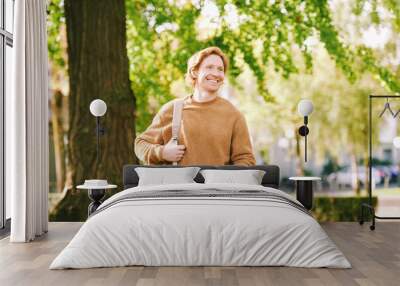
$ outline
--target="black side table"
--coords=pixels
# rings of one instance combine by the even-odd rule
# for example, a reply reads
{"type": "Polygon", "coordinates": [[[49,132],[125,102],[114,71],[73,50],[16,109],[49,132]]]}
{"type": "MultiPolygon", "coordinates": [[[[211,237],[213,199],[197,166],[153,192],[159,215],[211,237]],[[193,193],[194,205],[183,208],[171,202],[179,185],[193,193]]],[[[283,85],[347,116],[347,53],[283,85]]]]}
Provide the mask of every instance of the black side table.
{"type": "Polygon", "coordinates": [[[288,179],[295,181],[296,183],[296,198],[307,210],[311,210],[313,205],[313,181],[318,181],[322,179],[318,177],[291,177],[288,179]]]}
{"type": "Polygon", "coordinates": [[[98,186],[83,184],[85,185],[81,185],[77,186],[77,189],[84,189],[88,190],[88,197],[90,198],[91,202],[88,207],[88,217],[94,212],[97,210],[97,209],[101,204],[107,190],[109,189],[113,189],[117,187],[116,185],[110,185],[98,186]]]}

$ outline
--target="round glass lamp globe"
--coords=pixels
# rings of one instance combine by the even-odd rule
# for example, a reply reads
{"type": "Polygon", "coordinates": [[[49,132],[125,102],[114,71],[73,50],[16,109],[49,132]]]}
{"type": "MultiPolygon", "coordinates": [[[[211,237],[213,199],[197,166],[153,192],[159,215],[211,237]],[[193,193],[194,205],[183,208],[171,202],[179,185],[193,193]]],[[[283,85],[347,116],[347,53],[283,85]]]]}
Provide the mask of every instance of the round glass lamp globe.
{"type": "Polygon", "coordinates": [[[310,115],[313,111],[313,104],[311,100],[307,99],[303,99],[299,102],[298,107],[298,112],[302,117],[310,115]]]}
{"type": "Polygon", "coordinates": [[[398,136],[399,137],[395,137],[393,140],[393,144],[395,147],[396,148],[400,148],[400,137],[398,136]]]}
{"type": "Polygon", "coordinates": [[[90,105],[90,110],[91,114],[97,117],[101,117],[102,116],[106,113],[107,109],[107,105],[106,104],[103,100],[99,99],[96,99],[92,101],[90,105]]]}

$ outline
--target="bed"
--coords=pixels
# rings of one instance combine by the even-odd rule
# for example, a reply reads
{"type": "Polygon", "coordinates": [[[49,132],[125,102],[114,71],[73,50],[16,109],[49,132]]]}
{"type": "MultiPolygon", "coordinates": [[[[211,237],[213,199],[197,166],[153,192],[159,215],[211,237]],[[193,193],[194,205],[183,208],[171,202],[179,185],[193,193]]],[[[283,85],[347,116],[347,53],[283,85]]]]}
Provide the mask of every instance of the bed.
{"type": "MultiPolygon", "coordinates": [[[[139,177],[136,171],[137,165],[125,165],[123,171],[124,190],[106,200],[84,224],[72,240],[52,262],[50,269],[113,267],[134,265],[155,266],[272,266],[350,268],[350,263],[308,211],[297,201],[287,194],[279,190],[279,167],[270,165],[246,167],[236,166],[198,166],[203,170],[243,170],[256,169],[265,171],[260,185],[254,185],[231,183],[204,183],[204,179],[199,172],[192,183],[142,186],[138,185],[139,177]]],[[[164,168],[181,168],[169,165],[164,168]]]]}

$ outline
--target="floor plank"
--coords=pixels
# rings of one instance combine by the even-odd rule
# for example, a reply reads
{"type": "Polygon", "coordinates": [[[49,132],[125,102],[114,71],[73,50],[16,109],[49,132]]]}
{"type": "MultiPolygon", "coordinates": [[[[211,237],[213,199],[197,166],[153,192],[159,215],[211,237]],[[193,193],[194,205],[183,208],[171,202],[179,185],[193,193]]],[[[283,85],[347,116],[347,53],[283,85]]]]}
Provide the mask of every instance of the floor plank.
{"type": "Polygon", "coordinates": [[[48,267],[57,254],[62,250],[80,228],[81,223],[50,223],[48,233],[31,243],[10,243],[8,238],[0,239],[0,285],[4,286],[31,285],[64,285],[68,286],[77,285],[125,285],[148,286],[178,286],[183,285],[206,286],[226,285],[233,286],[297,285],[315,286],[313,285],[376,285],[398,285],[398,274],[400,270],[400,222],[383,222],[379,221],[375,231],[370,231],[368,225],[360,226],[356,223],[323,223],[323,227],[330,237],[343,252],[352,264],[353,269],[316,269],[281,267],[146,267],[142,266],[77,270],[64,270],[50,271],[48,267]]]}

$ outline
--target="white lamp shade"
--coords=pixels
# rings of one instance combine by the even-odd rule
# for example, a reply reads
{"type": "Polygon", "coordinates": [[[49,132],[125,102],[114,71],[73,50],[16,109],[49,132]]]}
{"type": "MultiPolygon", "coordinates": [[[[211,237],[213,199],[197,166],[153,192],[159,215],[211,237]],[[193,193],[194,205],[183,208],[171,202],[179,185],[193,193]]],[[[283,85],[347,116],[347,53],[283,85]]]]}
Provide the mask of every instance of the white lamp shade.
{"type": "Polygon", "coordinates": [[[400,137],[398,136],[393,139],[393,144],[395,147],[396,148],[400,148],[400,137]]]}
{"type": "Polygon", "coordinates": [[[310,115],[313,111],[313,104],[311,100],[307,99],[303,99],[299,102],[298,107],[298,113],[302,116],[304,117],[310,115]]]}
{"type": "Polygon", "coordinates": [[[92,101],[90,105],[90,111],[94,116],[99,117],[103,116],[106,112],[107,110],[107,106],[105,102],[103,100],[99,99],[96,99],[92,101]]]}

